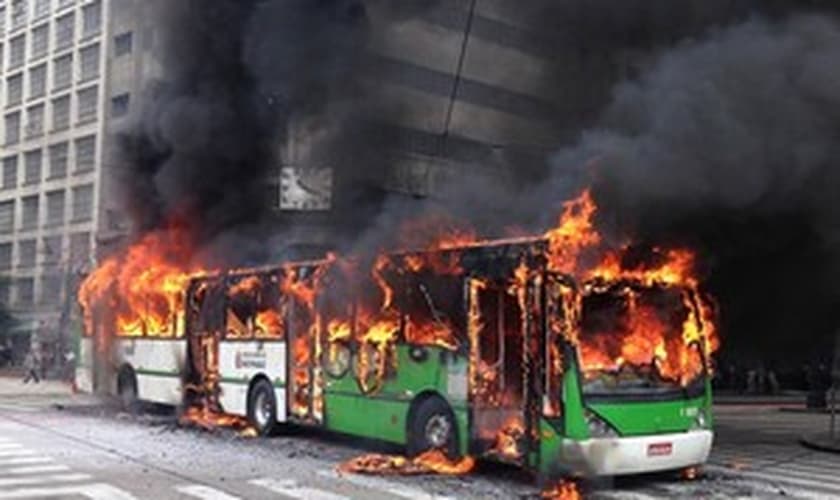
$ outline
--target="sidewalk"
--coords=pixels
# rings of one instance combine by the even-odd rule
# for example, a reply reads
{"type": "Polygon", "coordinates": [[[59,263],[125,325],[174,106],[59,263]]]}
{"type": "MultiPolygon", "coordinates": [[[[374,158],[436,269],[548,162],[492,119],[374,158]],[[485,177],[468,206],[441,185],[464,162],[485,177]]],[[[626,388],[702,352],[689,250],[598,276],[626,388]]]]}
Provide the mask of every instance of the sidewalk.
{"type": "Polygon", "coordinates": [[[30,403],[39,403],[45,405],[88,405],[99,404],[99,399],[93,395],[89,394],[74,393],[72,386],[67,382],[52,380],[42,380],[39,384],[32,383],[24,384],[21,377],[0,376],[0,401],[7,403],[25,402],[30,403]]]}
{"type": "Polygon", "coordinates": [[[769,406],[790,407],[794,408],[798,407],[805,408],[807,393],[800,391],[783,391],[778,394],[749,394],[737,393],[726,391],[713,391],[712,399],[715,405],[754,405],[769,406]]]}

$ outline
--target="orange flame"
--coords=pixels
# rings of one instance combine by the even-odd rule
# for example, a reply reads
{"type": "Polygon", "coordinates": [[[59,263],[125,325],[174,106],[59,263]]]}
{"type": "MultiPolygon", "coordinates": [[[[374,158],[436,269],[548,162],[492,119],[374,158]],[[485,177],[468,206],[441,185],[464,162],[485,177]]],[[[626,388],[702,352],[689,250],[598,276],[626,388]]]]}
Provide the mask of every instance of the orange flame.
{"type": "Polygon", "coordinates": [[[121,254],[107,259],[82,282],[78,297],[83,310],[86,330],[92,333],[95,312],[98,305],[108,305],[115,316],[113,333],[128,336],[178,336],[182,334],[184,308],[183,297],[187,284],[194,274],[206,271],[201,266],[190,263],[191,249],[186,231],[176,228],[147,234],[121,254]]]}
{"type": "Polygon", "coordinates": [[[567,481],[561,481],[541,492],[541,498],[545,500],[581,500],[582,496],[575,482],[567,481]]]}
{"type": "Polygon", "coordinates": [[[338,470],[343,473],[351,473],[385,475],[419,475],[428,474],[451,475],[463,475],[468,473],[475,467],[475,460],[469,456],[454,460],[449,459],[442,450],[432,449],[410,459],[402,456],[377,454],[368,454],[357,457],[339,465],[338,470]]]}

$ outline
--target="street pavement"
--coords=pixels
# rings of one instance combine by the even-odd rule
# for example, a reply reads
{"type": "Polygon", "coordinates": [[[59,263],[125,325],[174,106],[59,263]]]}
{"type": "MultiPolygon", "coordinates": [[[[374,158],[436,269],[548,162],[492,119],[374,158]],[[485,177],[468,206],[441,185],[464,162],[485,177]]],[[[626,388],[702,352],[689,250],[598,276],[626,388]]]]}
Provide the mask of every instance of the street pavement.
{"type": "MultiPolygon", "coordinates": [[[[318,500],[436,498],[536,498],[539,490],[528,477],[515,470],[483,463],[475,473],[461,477],[374,477],[338,474],[334,467],[346,459],[370,450],[373,445],[306,431],[287,431],[272,439],[243,439],[231,432],[210,433],[177,427],[167,414],[126,415],[88,396],[73,395],[65,386],[22,387],[0,380],[0,500],[53,498],[82,499],[193,499],[222,500],[278,498],[318,500]]],[[[643,499],[658,498],[840,498],[840,455],[809,450],[797,444],[801,435],[827,426],[827,416],[800,412],[782,411],[771,405],[727,406],[717,407],[717,437],[712,459],[699,480],[685,481],[672,474],[624,478],[584,485],[587,498],[643,499]]]]}

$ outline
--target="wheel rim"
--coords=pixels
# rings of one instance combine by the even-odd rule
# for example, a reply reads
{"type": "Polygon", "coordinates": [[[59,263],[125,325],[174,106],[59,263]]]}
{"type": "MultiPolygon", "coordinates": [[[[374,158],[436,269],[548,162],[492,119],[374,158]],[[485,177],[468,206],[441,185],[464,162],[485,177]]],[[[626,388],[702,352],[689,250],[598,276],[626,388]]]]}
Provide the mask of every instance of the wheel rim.
{"type": "Polygon", "coordinates": [[[265,392],[261,391],[256,394],[254,413],[256,422],[259,428],[265,428],[268,424],[271,417],[272,408],[271,403],[265,392]]]}
{"type": "Polygon", "coordinates": [[[451,424],[448,418],[445,415],[439,414],[431,417],[427,422],[425,428],[425,437],[427,442],[434,448],[440,448],[444,446],[448,443],[451,430],[451,424]]]}

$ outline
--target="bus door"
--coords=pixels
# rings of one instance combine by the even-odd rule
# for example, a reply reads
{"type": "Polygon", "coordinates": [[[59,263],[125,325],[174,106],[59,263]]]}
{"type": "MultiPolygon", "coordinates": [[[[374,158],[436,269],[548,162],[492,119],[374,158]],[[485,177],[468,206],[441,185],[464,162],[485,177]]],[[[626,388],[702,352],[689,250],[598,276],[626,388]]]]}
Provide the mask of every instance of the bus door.
{"type": "Polygon", "coordinates": [[[288,403],[288,413],[291,420],[303,423],[318,424],[323,423],[323,376],[319,361],[321,348],[320,322],[313,303],[305,303],[299,300],[293,300],[288,311],[288,346],[287,355],[288,377],[287,375],[288,387],[287,395],[288,403]]]}
{"type": "Polygon", "coordinates": [[[226,288],[224,278],[196,281],[191,284],[188,294],[187,333],[188,346],[187,404],[200,404],[213,411],[220,411],[218,399],[219,393],[219,343],[225,327],[226,301],[226,288]]]}
{"type": "Polygon", "coordinates": [[[542,413],[544,417],[551,419],[560,419],[563,415],[563,377],[565,372],[568,355],[572,353],[568,338],[575,335],[579,319],[579,295],[571,279],[558,274],[548,274],[546,278],[545,294],[544,337],[544,369],[542,374],[544,378],[544,391],[542,399],[542,413]]]}
{"type": "Polygon", "coordinates": [[[468,331],[470,342],[470,365],[469,388],[472,424],[471,429],[472,439],[471,452],[518,464],[524,464],[531,446],[528,429],[532,426],[533,419],[529,408],[533,399],[532,370],[528,369],[531,362],[527,349],[532,349],[530,304],[534,299],[530,284],[512,284],[506,281],[473,277],[468,281],[469,309],[468,331]]]}

